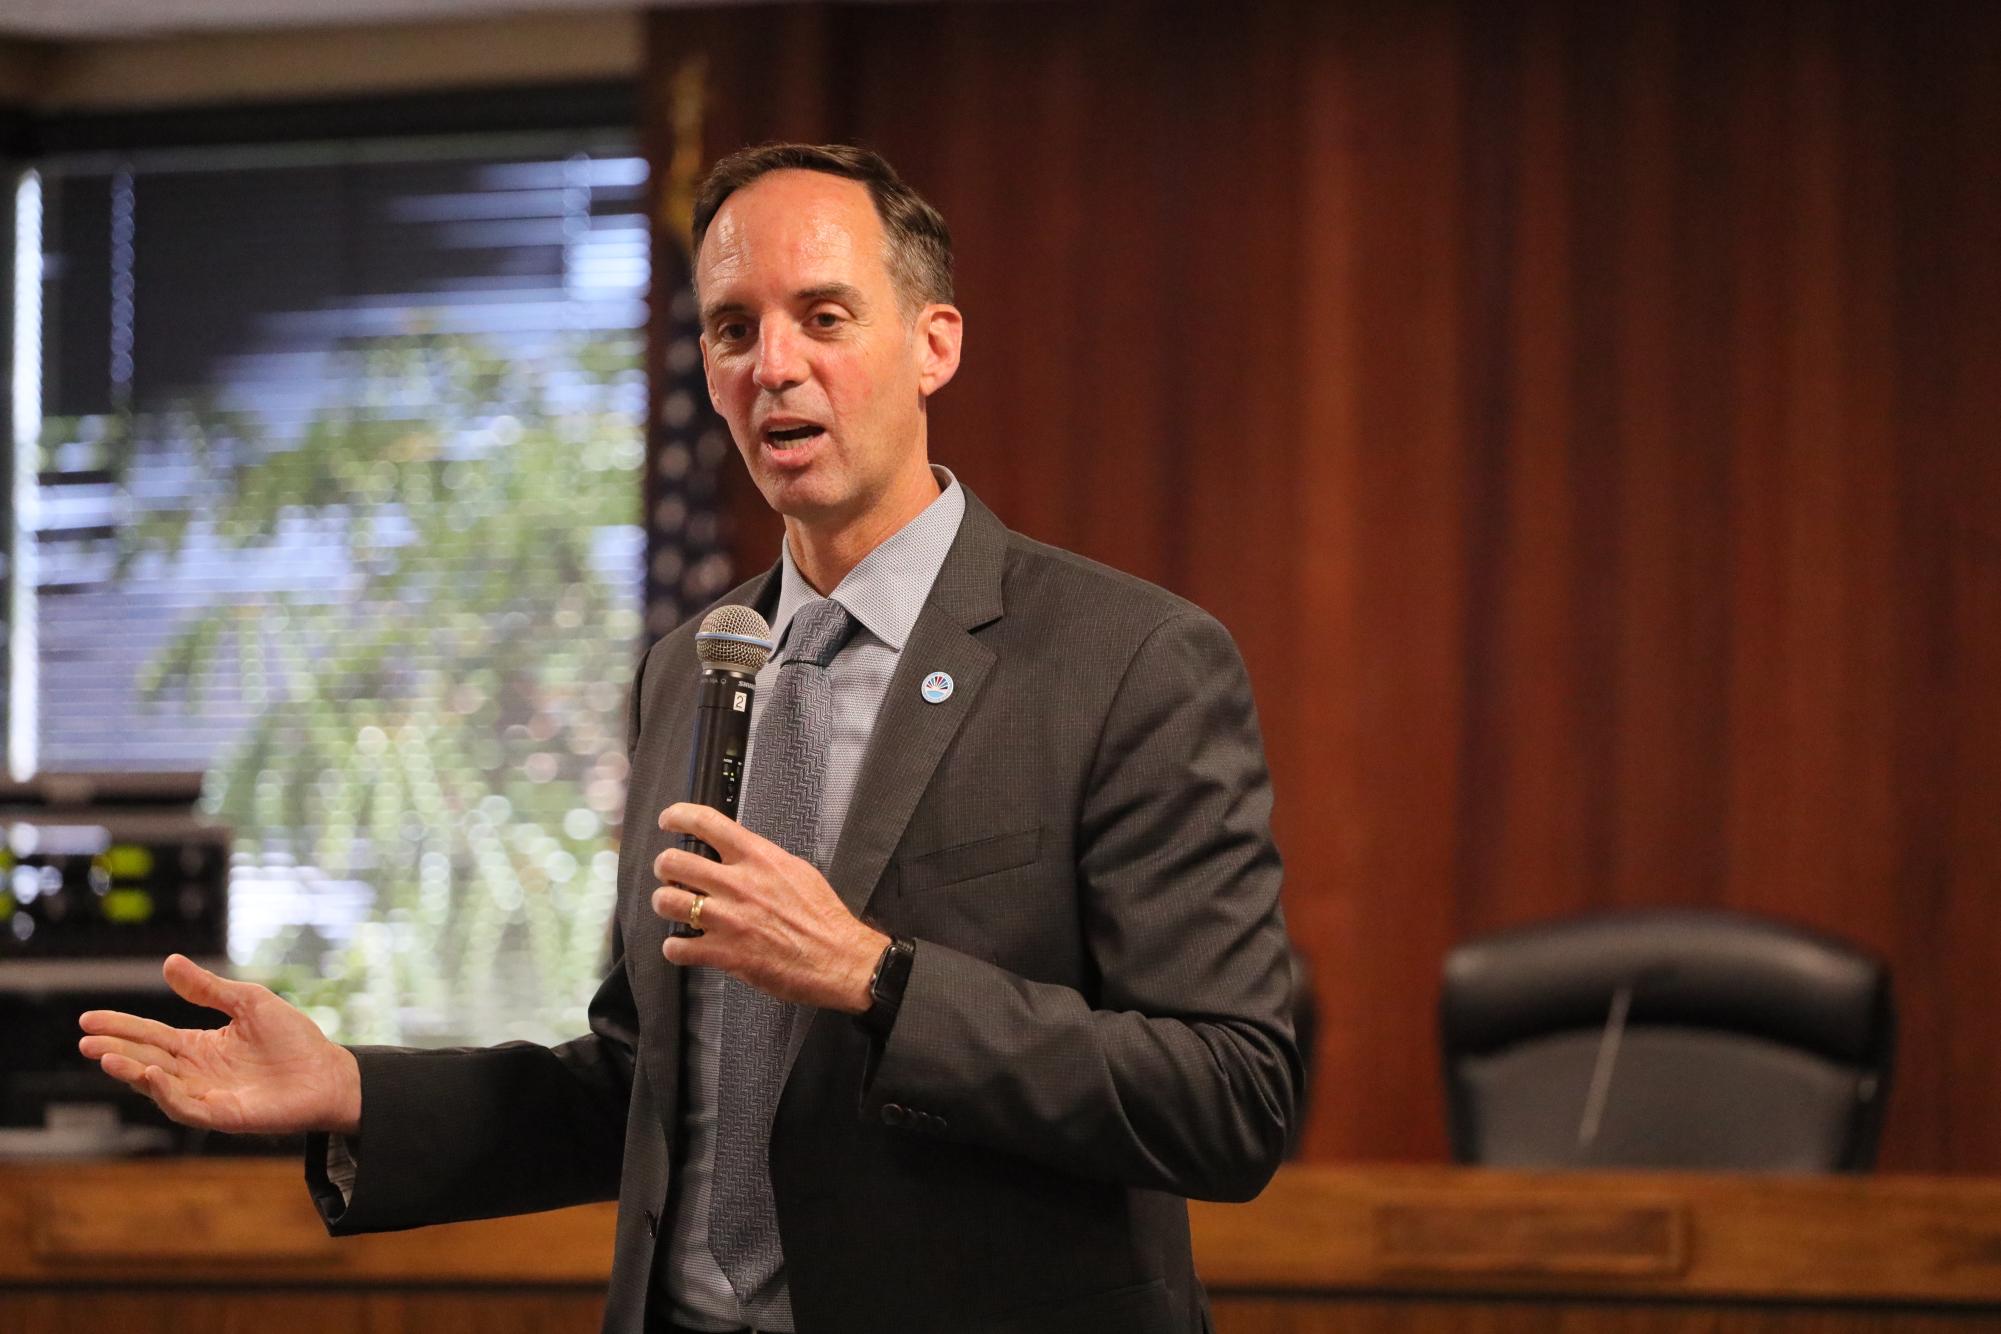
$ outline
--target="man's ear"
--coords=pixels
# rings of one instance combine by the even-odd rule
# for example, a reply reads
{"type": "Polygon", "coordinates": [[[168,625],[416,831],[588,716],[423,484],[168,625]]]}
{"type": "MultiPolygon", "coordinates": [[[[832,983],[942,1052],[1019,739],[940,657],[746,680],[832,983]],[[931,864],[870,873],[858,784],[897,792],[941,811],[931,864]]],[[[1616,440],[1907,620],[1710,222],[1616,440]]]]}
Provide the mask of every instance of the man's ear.
{"type": "Polygon", "coordinates": [[[950,382],[959,366],[963,335],[963,315],[954,305],[933,302],[919,312],[915,324],[915,343],[918,362],[920,392],[927,398],[950,382]]]}

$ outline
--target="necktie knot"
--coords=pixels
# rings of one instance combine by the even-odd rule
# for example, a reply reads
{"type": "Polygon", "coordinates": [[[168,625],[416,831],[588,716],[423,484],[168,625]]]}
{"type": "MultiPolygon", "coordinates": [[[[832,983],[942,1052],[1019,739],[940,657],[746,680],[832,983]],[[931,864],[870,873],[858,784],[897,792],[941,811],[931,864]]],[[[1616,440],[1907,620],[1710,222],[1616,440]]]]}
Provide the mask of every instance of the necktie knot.
{"type": "Polygon", "coordinates": [[[841,603],[830,598],[809,603],[795,613],[791,624],[787,649],[782,665],[793,663],[806,663],[824,669],[849,639],[857,626],[855,619],[841,603]]]}

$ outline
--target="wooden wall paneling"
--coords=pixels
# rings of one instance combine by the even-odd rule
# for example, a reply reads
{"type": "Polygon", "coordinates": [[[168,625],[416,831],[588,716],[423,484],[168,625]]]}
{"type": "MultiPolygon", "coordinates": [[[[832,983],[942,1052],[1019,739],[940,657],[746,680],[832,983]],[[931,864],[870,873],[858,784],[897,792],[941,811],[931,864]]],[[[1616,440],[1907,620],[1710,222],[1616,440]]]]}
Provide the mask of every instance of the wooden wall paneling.
{"type": "Polygon", "coordinates": [[[1824,924],[1843,921],[1849,935],[1881,949],[1889,934],[1856,901],[1885,903],[1881,883],[1845,885],[1845,868],[1857,865],[1853,838],[1867,837],[1868,821],[1845,797],[1864,788],[1867,758],[1854,749],[1864,701],[1855,696],[1846,646],[1864,642],[1850,588],[1858,567],[1883,560],[1888,533],[1853,510],[1850,498],[1867,454],[1841,403],[1844,352],[1858,325],[1840,301],[1852,269],[1842,233],[1840,34],[1821,24],[1790,23],[1785,58],[1765,62],[1765,111],[1781,132],[1745,149],[1777,191],[1779,243],[1739,259],[1745,285],[1755,284],[1764,318],[1747,336],[1742,378],[1763,402],[1764,418],[1741,431],[1734,484],[1741,495],[1732,615],[1735,626],[1729,716],[1734,749],[1724,800],[1729,901],[1744,907],[1798,916],[1785,891],[1797,883],[1817,886],[1813,914],[1824,924]],[[1829,809],[1847,816],[1836,829],[1817,828],[1829,809]]]}
{"type": "Polygon", "coordinates": [[[1577,533],[1568,483],[1572,451],[1568,362],[1572,352],[1569,181],[1563,168],[1571,133],[1565,109],[1566,35],[1547,15],[1496,8],[1484,16],[1465,168],[1478,193],[1464,220],[1471,304],[1464,334],[1469,376],[1469,434],[1479,452],[1469,477],[1467,720],[1463,731],[1454,924],[1455,935],[1490,930],[1510,916],[1543,916],[1579,908],[1588,889],[1581,858],[1582,756],[1573,745],[1578,627],[1569,575],[1577,533]]]}
{"type": "MultiPolygon", "coordinates": [[[[949,20],[978,26],[986,36],[978,59],[991,65],[1003,115],[986,108],[995,140],[988,157],[994,173],[946,207],[948,218],[990,210],[988,237],[1004,267],[965,294],[968,312],[967,371],[997,376],[1006,386],[995,416],[982,423],[963,451],[976,492],[990,475],[1006,477],[996,502],[1008,520],[1070,546],[1093,527],[1081,523],[1075,458],[1090,445],[1080,437],[1080,406],[1099,377],[1119,373],[1122,349],[1108,349],[1106,365],[1084,355],[1067,317],[1090,298],[1088,274],[1092,203],[1085,158],[1091,83],[1078,42],[1078,17],[1059,19],[1067,40],[1051,42],[1004,11],[973,12],[949,20]]],[[[957,440],[940,439],[940,454],[961,448],[957,440]]]]}
{"type": "MultiPolygon", "coordinates": [[[[1014,525],[1189,593],[1232,627],[1251,665],[1270,740],[1292,928],[1318,968],[1324,1023],[1310,1157],[1425,1158],[1444,1152],[1432,1015],[1441,956],[1459,936],[1589,906],[1716,903],[1781,914],[1881,949],[1896,967],[1906,1024],[1885,1163],[1965,1172],[2001,1167],[2001,1040],[1988,1034],[1983,987],[2001,949],[2001,857],[1996,435],[2001,10],[1971,3],[1581,4],[1260,0],[1232,9],[1067,4],[673,9],[652,20],[655,68],[693,47],[712,52],[711,148],[772,136],[872,140],[943,206],[958,235],[968,360],[934,409],[937,451],[1014,525]]],[[[769,560],[777,527],[740,484],[739,563],[769,560]]]]}
{"type": "Polygon", "coordinates": [[[1889,181],[1886,215],[1890,298],[1885,314],[1887,346],[1880,367],[1857,369],[1858,378],[1880,378],[1889,398],[1887,425],[1893,468],[1885,479],[1894,506],[1891,539],[1882,558],[1891,569],[1894,655],[1884,685],[1893,703],[1892,784],[1896,796],[1891,883],[1897,902],[1890,953],[1897,971],[1899,1019],[1898,1063],[1885,1131],[1885,1160],[1895,1163],[1915,1145],[1943,1148],[1948,1092],[1940,1049],[1946,998],[1937,966],[1942,960],[1941,874],[1948,844],[1937,814],[1949,797],[1949,777],[1939,734],[1947,691],[1936,665],[1949,618],[1944,608],[1937,481],[1932,478],[1940,423],[1930,417],[1916,392],[1937,351],[1933,344],[1942,293],[1936,280],[1924,281],[1936,228],[1929,202],[1921,199],[1921,158],[1935,153],[1937,113],[1933,75],[1913,59],[1909,24],[1889,24],[1885,29],[1886,97],[1879,110],[1886,122],[1889,181]]]}
{"type": "Polygon", "coordinates": [[[1503,6],[1463,13],[1459,37],[1464,61],[1462,123],[1455,174],[1462,183],[1463,197],[1453,214],[1461,305],[1454,353],[1459,364],[1463,503],[1460,678],[1463,709],[1458,725],[1454,808],[1451,815],[1450,930],[1460,935],[1467,914],[1492,896],[1499,814],[1512,736],[1536,728],[1533,719],[1508,717],[1510,672],[1499,641],[1513,622],[1509,584],[1518,578],[1515,547],[1519,538],[1509,500],[1525,450],[1514,432],[1516,341],[1510,313],[1517,309],[1518,217],[1514,202],[1521,188],[1522,80],[1520,13],[1503,6]]]}
{"type": "Polygon", "coordinates": [[[1111,4],[1084,11],[1083,78],[1090,97],[1082,122],[1065,128],[1076,140],[1075,177],[1088,197],[1085,260],[1072,290],[1043,293],[1043,327],[1051,341],[1065,343],[1080,369],[1084,391],[1073,406],[1075,438],[1059,465],[1070,493],[1069,536],[1088,555],[1158,583],[1171,583],[1187,530],[1182,497],[1189,484],[1179,465],[1190,445],[1176,421],[1174,348],[1195,336],[1201,323],[1190,317],[1191,260],[1182,237],[1190,204],[1210,188],[1180,148],[1180,126],[1202,110],[1189,99],[1165,110],[1151,87],[1161,59],[1174,60],[1179,43],[1135,39],[1146,30],[1144,5],[1111,4]]]}
{"type": "MultiPolygon", "coordinates": [[[[1813,677],[1818,665],[1796,659],[1788,649],[1816,626],[1792,576],[1792,550],[1813,538],[1814,504],[1791,450],[1788,408],[1794,363],[1787,297],[1800,251],[1793,228],[1807,210],[1795,208],[1799,155],[1785,150],[1801,128],[1783,120],[1793,81],[1786,61],[1772,57],[1772,28],[1785,17],[1774,10],[1760,22],[1730,22],[1728,36],[1695,46],[1728,45],[1724,84],[1710,110],[1729,138],[1719,146],[1723,190],[1709,205],[1728,209],[1729,243],[1702,261],[1727,272],[1732,294],[1713,329],[1690,328],[1724,346],[1731,401],[1722,425],[1730,461],[1727,559],[1712,595],[1725,611],[1729,640],[1716,646],[1727,677],[1704,726],[1726,740],[1728,765],[1714,794],[1721,836],[1731,813],[1756,831],[1754,842],[1763,852],[1743,867],[1719,857],[1714,893],[1745,908],[1765,907],[1786,876],[1803,871],[1785,845],[1784,829],[1802,744],[1799,723],[1819,702],[1813,677]]],[[[1808,728],[1819,738],[1831,734],[1823,722],[1808,728]]],[[[1834,469],[1814,469],[1814,475],[1839,476],[1834,469]]]]}
{"type": "Polygon", "coordinates": [[[1283,499],[1298,482],[1298,458],[1310,445],[1296,430],[1296,385],[1288,373],[1289,353],[1299,336],[1296,255],[1302,236],[1289,145],[1296,126],[1297,27],[1295,14],[1268,6],[1237,12],[1218,7],[1191,11],[1172,60],[1171,137],[1182,166],[1171,206],[1176,237],[1162,349],[1169,359],[1170,458],[1175,464],[1171,496],[1183,530],[1167,565],[1168,584],[1215,614],[1231,630],[1251,674],[1271,766],[1302,775],[1304,800],[1277,815],[1282,830],[1311,810],[1321,755],[1301,746],[1289,719],[1310,673],[1301,671],[1295,628],[1311,611],[1299,605],[1292,574],[1296,553],[1318,535],[1283,523],[1283,499]]]}
{"type": "MultiPolygon", "coordinates": [[[[1673,144],[1673,95],[1667,62],[1655,53],[1673,31],[1655,7],[1600,7],[1585,19],[1564,10],[1563,80],[1568,141],[1559,168],[1568,183],[1569,354],[1565,368],[1569,442],[1565,482],[1573,537],[1565,572],[1575,633],[1574,703],[1567,730],[1581,774],[1572,855],[1590,907],[1616,903],[1620,815],[1625,796],[1620,765],[1628,724],[1625,705],[1627,582],[1646,533],[1647,511],[1636,514],[1626,477],[1632,457],[1652,457],[1648,444],[1672,438],[1674,397],[1658,372],[1667,355],[1669,332],[1657,316],[1672,289],[1672,182],[1660,168],[1673,144]]],[[[1524,916],[1512,910],[1489,926],[1512,925],[1524,916]]]]}
{"type": "Polygon", "coordinates": [[[1939,441],[1948,454],[1950,497],[1943,516],[1951,547],[1945,582],[1952,589],[1949,723],[1952,769],[1945,793],[1952,814],[1945,830],[1944,891],[1938,971],[1946,993],[1939,1056],[1945,1075],[1943,1162],[2001,1171],[2001,1059],[1997,1059],[1992,985],[2001,949],[2001,911],[1995,890],[2001,883],[2001,262],[1996,243],[2001,234],[2001,13],[1986,5],[1962,32],[1945,27],[1925,55],[1957,73],[1941,164],[1951,214],[1940,243],[1953,278],[1950,317],[1941,327],[1936,354],[1949,366],[1952,408],[1939,441]]]}
{"type": "Polygon", "coordinates": [[[952,468],[999,513],[1016,507],[1013,486],[1026,469],[1046,469],[1054,456],[1032,453],[1050,446],[1048,424],[1004,452],[981,449],[991,428],[1023,406],[1010,391],[1009,361],[1020,349],[1005,335],[999,306],[1026,265],[1033,262],[1032,248],[1009,243],[1019,232],[1009,209],[1017,202],[1017,189],[997,187],[1004,177],[1003,158],[1013,137],[1008,124],[990,111],[1013,98],[1012,71],[991,49],[985,28],[966,15],[945,24],[935,81],[925,84],[930,116],[953,129],[947,134],[913,133],[912,138],[937,138],[949,147],[931,166],[932,176],[912,178],[945,213],[954,236],[956,297],[967,318],[961,368],[953,382],[931,402],[929,427],[934,458],[952,468]]]}
{"type": "MultiPolygon", "coordinates": [[[[1765,531],[1775,540],[1770,564],[1781,572],[1787,595],[1771,652],[1792,688],[1771,704],[1770,720],[1783,729],[1787,762],[1762,794],[1785,793],[1762,840],[1769,866],[1756,878],[1763,888],[1782,883],[1788,872],[1820,887],[1818,902],[1830,919],[1874,943],[1885,938],[1867,905],[1882,902],[1881,882],[1856,884],[1847,869],[1867,865],[1856,840],[1878,834],[1863,807],[1871,757],[1857,749],[1858,733],[1871,705],[1869,683],[1852,675],[1852,651],[1867,642],[1868,625],[1858,623],[1854,584],[1860,561],[1880,562],[1888,529],[1854,510],[1850,498],[1866,464],[1842,411],[1843,350],[1853,333],[1841,296],[1853,280],[1842,249],[1840,32],[1790,14],[1784,77],[1770,80],[1780,100],[1787,142],[1773,160],[1785,164],[1772,174],[1790,207],[1785,246],[1770,259],[1781,312],[1772,331],[1777,363],[1772,388],[1780,420],[1772,449],[1795,486],[1772,488],[1786,512],[1765,531]],[[1814,808],[1835,813],[1838,822],[1823,834],[1809,814],[1814,808]]],[[[1760,791],[1740,782],[1725,791],[1732,808],[1758,810],[1760,791]]],[[[1866,492],[1881,494],[1880,480],[1867,478],[1866,492]]],[[[1732,849],[1753,844],[1740,836],[1731,840],[1732,849]]],[[[1766,627],[1749,624],[1742,639],[1766,627]]]]}
{"type": "MultiPolygon", "coordinates": [[[[1817,373],[1828,416],[1800,431],[1796,449],[1804,456],[1817,447],[1838,449],[1843,462],[1833,535],[1843,540],[1817,558],[1837,563],[1841,592],[1840,679],[1828,711],[1840,724],[1844,743],[1829,772],[1846,776],[1836,837],[1843,853],[1827,870],[1839,915],[1861,939],[1886,952],[1894,943],[1893,861],[1894,803],[1890,767],[1895,705],[1887,686],[1894,657],[1889,573],[1895,533],[1894,462],[1882,374],[1888,325],[1887,248],[1882,222],[1888,210],[1872,197],[1882,177],[1883,154],[1855,113],[1870,55],[1850,25],[1841,48],[1815,52],[1811,74],[1814,101],[1833,100],[1827,119],[1832,187],[1821,207],[1833,223],[1834,246],[1828,267],[1840,280],[1815,294],[1812,319],[1833,321],[1842,333],[1817,373]]],[[[1795,835],[1796,846],[1814,839],[1818,831],[1802,826],[1795,835]]],[[[1799,578],[1812,577],[1811,556],[1803,552],[1799,578]]],[[[1795,408],[1804,422],[1814,407],[1802,401],[1795,408]]],[[[1817,281],[1802,272],[1803,285],[1817,281]]]]}
{"type": "Polygon", "coordinates": [[[1369,837],[1359,879],[1330,889],[1362,897],[1358,926],[1365,947],[1326,1022],[1359,1024],[1372,1032],[1371,1048],[1348,1082],[1369,1095],[1361,1131],[1373,1154],[1396,1158],[1437,1156],[1442,1149],[1434,1012],[1439,961],[1453,939],[1451,891],[1459,804],[1459,738],[1465,715],[1465,418],[1459,335],[1465,277],[1457,214],[1464,205],[1459,171],[1465,128],[1465,58],[1457,14],[1444,7],[1370,10],[1355,57],[1355,91],[1362,102],[1357,150],[1370,206],[1362,218],[1357,274],[1362,333],[1350,372],[1359,379],[1360,474],[1356,493],[1360,676],[1362,805],[1369,837]]]}
{"type": "MultiPolygon", "coordinates": [[[[1841,846],[1830,918],[1891,960],[1899,989],[1911,978],[1898,927],[1897,669],[1898,455],[1895,421],[1895,180],[1896,141],[1891,42],[1879,17],[1861,9],[1832,30],[1833,91],[1827,129],[1837,144],[1837,192],[1829,206],[1839,225],[1838,281],[1829,302],[1842,334],[1822,372],[1835,414],[1825,441],[1799,438],[1798,453],[1809,460],[1815,447],[1838,451],[1843,495],[1831,549],[1818,553],[1820,566],[1803,560],[1797,578],[1812,579],[1817,568],[1835,571],[1844,601],[1842,633],[1824,649],[1842,660],[1843,680],[1830,714],[1846,735],[1836,773],[1844,777],[1838,817],[1831,828],[1816,827],[1805,810],[1795,816],[1798,843],[1819,838],[1841,846]]],[[[1749,865],[1758,830],[1746,826],[1733,842],[1733,856],[1749,865]]],[[[1810,76],[1816,84],[1829,75],[1817,70],[1810,76]]]]}
{"type": "MultiPolygon", "coordinates": [[[[1839,402],[1841,350],[1850,330],[1838,296],[1845,279],[1840,240],[1838,94],[1831,66],[1835,34],[1821,25],[1806,33],[1789,22],[1775,35],[1783,49],[1764,52],[1754,66],[1753,115],[1738,114],[1746,172],[1759,172],[1756,226],[1736,255],[1747,311],[1738,339],[1743,410],[1734,450],[1742,509],[1736,529],[1733,683],[1728,729],[1737,748],[1723,816],[1731,825],[1728,898],[1744,907],[1814,918],[1873,944],[1884,934],[1843,912],[1842,866],[1854,864],[1844,831],[1867,828],[1848,808],[1859,779],[1843,647],[1856,642],[1847,595],[1855,559],[1881,561],[1883,531],[1856,525],[1842,498],[1858,470],[1839,402]],[[1742,596],[1753,579],[1763,584],[1762,598],[1742,596]],[[1797,903],[1799,886],[1813,886],[1812,902],[1797,903]]],[[[1865,891],[1880,901],[1880,884],[1865,891]]]]}
{"type": "MultiPolygon", "coordinates": [[[[1715,790],[1719,658],[1728,642],[1704,607],[1725,597],[1728,491],[1712,465],[1725,453],[1733,424],[1735,384],[1727,335],[1736,293],[1727,238],[1741,222],[1729,193],[1732,166],[1728,107],[1731,30],[1717,32],[1678,12],[1667,39],[1629,49],[1639,66],[1664,61],[1673,98],[1666,156],[1653,167],[1671,174],[1664,275],[1670,297],[1667,308],[1642,308],[1624,285],[1637,274],[1616,262],[1602,275],[1609,290],[1624,298],[1601,316],[1612,339],[1640,338],[1648,360],[1631,368],[1641,377],[1665,379],[1665,440],[1660,448],[1636,448],[1628,438],[1635,407],[1622,396],[1612,400],[1605,423],[1616,518],[1609,583],[1595,609],[1611,632],[1606,787],[1611,808],[1600,863],[1601,893],[1610,903],[1709,902],[1720,893],[1715,835],[1700,824],[1700,808],[1715,790]],[[1661,346],[1646,347],[1648,322],[1665,324],[1661,346]]],[[[1607,219],[1604,242],[1617,257],[1619,228],[1651,225],[1627,202],[1607,219]]],[[[1602,87],[1596,115],[1618,106],[1616,83],[1602,87]]],[[[1615,155],[1624,148],[1615,135],[1607,146],[1615,155]]]]}
{"type": "MultiPolygon", "coordinates": [[[[1952,938],[1955,879],[1954,811],[1957,804],[1958,713],[1965,698],[1961,636],[1979,634],[1979,621],[1961,625],[1956,614],[1953,523],[1963,479],[1954,465],[1965,443],[1954,438],[1954,399],[1963,355],[1960,342],[1974,326],[1966,302],[1970,257],[1954,247],[1954,206],[1961,175],[1977,164],[1959,159],[1954,131],[1968,70],[1946,50],[1967,36],[1932,15],[1903,16],[1894,27],[1895,281],[1893,377],[1897,464],[1896,605],[1898,657],[1893,683],[1897,704],[1899,958],[1904,964],[1901,1065],[1888,1129],[1899,1158],[1921,1144],[1915,1161],[1954,1161],[1967,1145],[1953,1101],[1963,1086],[1946,1059],[1954,1023],[1991,974],[1995,943],[1991,913],[1976,938],[1988,947],[1976,965],[1952,938]]],[[[1991,1171],[2001,1154],[1990,1133],[1981,1153],[1991,1171]]]]}
{"type": "Polygon", "coordinates": [[[1312,963],[1321,1010],[1313,1098],[1302,1148],[1308,1158],[1330,1157],[1364,1143],[1371,1092],[1353,1078],[1371,1041],[1369,1025],[1356,1021],[1357,998],[1345,980],[1356,975],[1370,946],[1364,930],[1364,893],[1341,888],[1363,885],[1371,856],[1364,795],[1362,683],[1371,647],[1365,639],[1360,604],[1360,491],[1364,449],[1357,378],[1349,371],[1359,358],[1361,230],[1370,200],[1354,154],[1362,119],[1353,70],[1333,54],[1350,46],[1357,22],[1347,6],[1311,9],[1302,24],[1297,144],[1292,160],[1302,221],[1297,247],[1298,335],[1287,372],[1298,387],[1297,481],[1270,513],[1295,539],[1295,671],[1303,678],[1288,718],[1267,723],[1300,737],[1298,764],[1274,770],[1278,825],[1287,862],[1288,929],[1312,963]]]}

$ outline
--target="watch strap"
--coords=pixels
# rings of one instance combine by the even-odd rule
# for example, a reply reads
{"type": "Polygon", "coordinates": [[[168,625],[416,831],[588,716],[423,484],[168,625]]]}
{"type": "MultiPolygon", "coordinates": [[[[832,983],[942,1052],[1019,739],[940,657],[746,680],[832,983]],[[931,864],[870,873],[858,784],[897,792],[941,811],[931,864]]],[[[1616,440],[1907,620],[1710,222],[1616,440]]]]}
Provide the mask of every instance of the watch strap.
{"type": "Polygon", "coordinates": [[[878,1038],[886,1037],[893,1026],[908,984],[914,960],[916,942],[908,937],[898,936],[892,938],[880,956],[870,980],[871,1003],[868,1009],[854,1017],[862,1028],[878,1038]]]}

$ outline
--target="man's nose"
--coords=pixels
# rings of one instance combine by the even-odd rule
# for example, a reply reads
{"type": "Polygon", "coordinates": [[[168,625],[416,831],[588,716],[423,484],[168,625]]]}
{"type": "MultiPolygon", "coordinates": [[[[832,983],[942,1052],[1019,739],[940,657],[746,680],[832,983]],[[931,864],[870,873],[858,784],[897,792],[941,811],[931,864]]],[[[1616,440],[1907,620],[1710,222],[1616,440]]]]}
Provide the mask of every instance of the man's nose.
{"type": "Polygon", "coordinates": [[[803,350],[796,332],[777,321],[766,321],[760,328],[755,380],[759,387],[768,391],[779,391],[800,383],[805,377],[803,350]]]}

